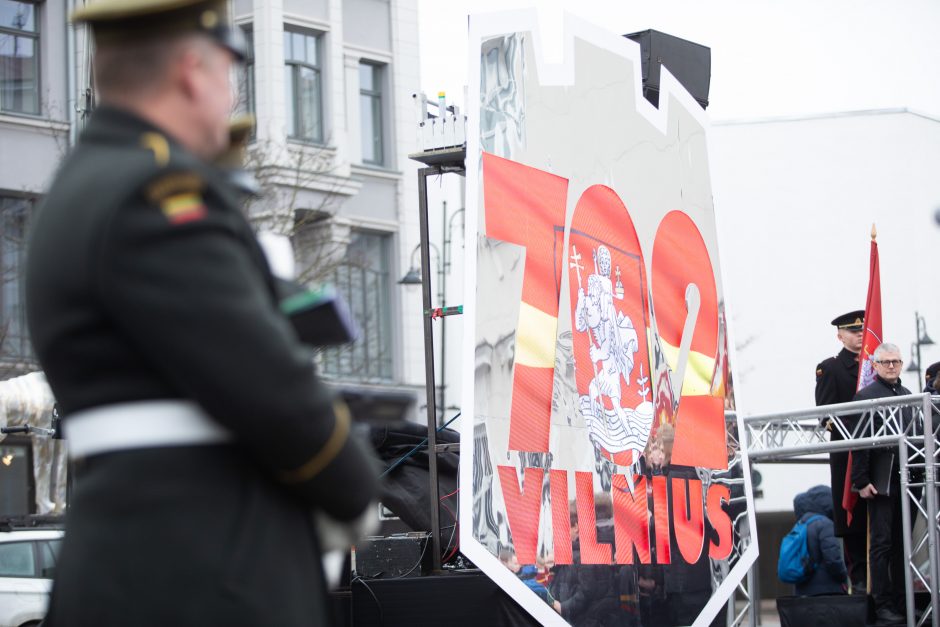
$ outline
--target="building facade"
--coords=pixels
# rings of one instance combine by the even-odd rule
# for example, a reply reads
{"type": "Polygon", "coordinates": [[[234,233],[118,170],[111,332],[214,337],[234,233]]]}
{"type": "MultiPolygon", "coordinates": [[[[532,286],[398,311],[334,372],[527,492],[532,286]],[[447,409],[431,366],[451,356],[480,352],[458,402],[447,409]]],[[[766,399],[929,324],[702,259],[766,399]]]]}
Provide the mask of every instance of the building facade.
{"type": "Polygon", "coordinates": [[[418,238],[416,165],[406,157],[416,149],[416,118],[412,96],[419,88],[417,0],[234,0],[232,7],[235,24],[243,31],[251,53],[239,82],[239,109],[254,114],[258,122],[248,161],[262,185],[262,197],[251,203],[248,211],[258,228],[290,236],[295,246],[297,277],[308,283],[332,283],[345,297],[362,330],[361,340],[350,346],[321,352],[321,373],[342,390],[355,413],[374,418],[415,417],[423,381],[423,362],[420,293],[399,287],[398,279],[405,273],[418,238]]]}
{"type": "MultiPolygon", "coordinates": [[[[409,267],[418,238],[416,164],[406,157],[416,148],[416,117],[412,96],[419,88],[417,0],[234,0],[230,6],[234,22],[245,36],[250,58],[238,75],[238,111],[253,113],[258,121],[249,148],[248,164],[262,184],[262,195],[245,208],[259,231],[273,231],[292,238],[298,279],[310,284],[331,283],[344,295],[361,328],[362,338],[352,346],[321,351],[317,357],[322,375],[348,400],[356,416],[376,421],[419,418],[423,395],[423,342],[420,291],[397,285],[409,267]]],[[[75,0],[0,0],[0,256],[3,280],[0,301],[0,380],[37,370],[26,329],[21,279],[30,217],[93,107],[88,33],[67,23],[75,0]]],[[[0,447],[25,445],[9,437],[0,447]]]]}

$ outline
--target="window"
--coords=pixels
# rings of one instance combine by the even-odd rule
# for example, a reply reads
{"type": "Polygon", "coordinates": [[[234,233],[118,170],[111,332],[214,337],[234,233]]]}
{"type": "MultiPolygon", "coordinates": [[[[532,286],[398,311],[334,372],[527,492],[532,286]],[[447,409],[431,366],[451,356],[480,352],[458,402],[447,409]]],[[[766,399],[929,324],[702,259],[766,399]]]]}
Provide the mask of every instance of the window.
{"type": "Polygon", "coordinates": [[[33,114],[39,114],[39,79],[37,11],[35,4],[13,0],[0,0],[0,111],[33,114]]]}
{"type": "Polygon", "coordinates": [[[284,29],[285,77],[288,133],[290,137],[319,143],[323,141],[322,114],[322,95],[319,44],[320,36],[309,33],[284,29]]]}
{"type": "Polygon", "coordinates": [[[353,315],[359,324],[361,333],[360,339],[348,346],[324,350],[322,365],[325,374],[361,380],[391,380],[393,373],[390,309],[389,263],[391,239],[389,235],[355,230],[342,263],[337,266],[332,279],[335,287],[345,298],[353,315]]]}
{"type": "Polygon", "coordinates": [[[32,542],[10,542],[6,543],[0,543],[0,577],[33,577],[36,575],[35,564],[35,556],[32,542]]]}
{"type": "Polygon", "coordinates": [[[27,198],[4,196],[0,195],[0,282],[0,357],[15,360],[32,359],[32,353],[25,321],[25,305],[22,292],[26,253],[26,232],[28,220],[32,207],[32,200],[27,198]]]}
{"type": "Polygon", "coordinates": [[[0,444],[0,517],[9,516],[22,516],[35,511],[35,500],[32,487],[32,446],[29,437],[9,435],[0,444]]]}
{"type": "Polygon", "coordinates": [[[382,67],[368,63],[361,63],[359,67],[360,87],[360,107],[362,142],[362,162],[380,165],[384,164],[382,109],[382,67]]]}
{"type": "Polygon", "coordinates": [[[240,114],[254,114],[256,110],[255,105],[255,83],[254,66],[253,43],[253,32],[251,26],[242,27],[245,43],[246,56],[241,68],[237,73],[238,98],[236,104],[236,112],[240,114]]]}
{"type": "Polygon", "coordinates": [[[50,540],[48,541],[41,541],[38,545],[40,557],[40,576],[44,578],[54,579],[56,566],[61,546],[61,540],[50,540]]]}

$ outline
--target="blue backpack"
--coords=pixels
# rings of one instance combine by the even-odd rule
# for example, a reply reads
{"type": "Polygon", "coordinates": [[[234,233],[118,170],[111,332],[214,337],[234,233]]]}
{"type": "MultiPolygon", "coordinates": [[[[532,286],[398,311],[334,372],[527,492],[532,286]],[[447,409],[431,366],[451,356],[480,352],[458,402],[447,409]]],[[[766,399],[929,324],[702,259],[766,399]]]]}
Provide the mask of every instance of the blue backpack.
{"type": "Polygon", "coordinates": [[[823,516],[814,514],[807,518],[799,520],[781,542],[778,563],[778,576],[781,581],[794,584],[806,581],[814,572],[816,565],[809,553],[807,534],[809,524],[814,520],[823,516]]]}

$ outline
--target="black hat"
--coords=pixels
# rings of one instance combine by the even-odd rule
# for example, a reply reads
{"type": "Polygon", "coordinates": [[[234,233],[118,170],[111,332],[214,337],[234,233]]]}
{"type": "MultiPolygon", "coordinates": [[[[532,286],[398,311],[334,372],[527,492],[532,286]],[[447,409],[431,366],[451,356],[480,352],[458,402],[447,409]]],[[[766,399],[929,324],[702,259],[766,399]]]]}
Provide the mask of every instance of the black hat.
{"type": "Polygon", "coordinates": [[[940,362],[935,362],[927,367],[925,374],[926,379],[928,382],[932,382],[940,370],[940,362]]]}
{"type": "Polygon", "coordinates": [[[865,310],[856,310],[841,315],[832,320],[831,324],[839,329],[842,329],[850,331],[861,331],[864,327],[865,310]]]}
{"type": "Polygon", "coordinates": [[[146,38],[164,36],[174,33],[197,32],[207,35],[229,50],[240,60],[245,59],[245,46],[239,30],[229,27],[227,0],[95,0],[73,12],[70,18],[72,22],[91,24],[97,44],[108,43],[124,44],[146,38]]]}

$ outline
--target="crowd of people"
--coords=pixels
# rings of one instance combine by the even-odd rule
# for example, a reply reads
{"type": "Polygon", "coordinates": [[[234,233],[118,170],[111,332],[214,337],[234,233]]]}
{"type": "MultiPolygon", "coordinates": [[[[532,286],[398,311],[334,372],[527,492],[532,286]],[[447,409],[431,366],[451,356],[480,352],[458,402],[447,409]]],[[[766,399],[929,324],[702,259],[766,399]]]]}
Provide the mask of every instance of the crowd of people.
{"type": "MultiPolygon", "coordinates": [[[[674,534],[668,532],[670,545],[665,548],[652,540],[657,537],[656,524],[670,524],[665,519],[650,516],[648,558],[641,560],[637,551],[632,564],[581,564],[581,530],[577,506],[572,502],[569,512],[570,537],[572,546],[572,563],[557,564],[551,554],[540,557],[535,565],[520,565],[509,548],[500,555],[501,562],[573,627],[639,627],[657,625],[685,625],[693,623],[713,595],[712,576],[708,545],[719,541],[717,534],[705,517],[703,549],[697,561],[688,564],[682,556],[674,534]]],[[[644,456],[640,459],[638,480],[634,489],[646,491],[647,500],[652,501],[652,478],[657,477],[695,479],[699,478],[691,469],[671,465],[675,433],[672,424],[665,423],[658,426],[651,436],[644,456]]],[[[598,493],[595,497],[595,542],[616,546],[614,515],[610,494],[598,493]]],[[[721,505],[733,522],[744,510],[743,487],[732,480],[732,500],[721,505]]],[[[739,463],[724,473],[719,473],[715,479],[741,478],[741,467],[739,463]]],[[[726,616],[720,611],[711,624],[725,625],[726,616]]]]}

